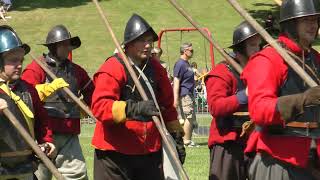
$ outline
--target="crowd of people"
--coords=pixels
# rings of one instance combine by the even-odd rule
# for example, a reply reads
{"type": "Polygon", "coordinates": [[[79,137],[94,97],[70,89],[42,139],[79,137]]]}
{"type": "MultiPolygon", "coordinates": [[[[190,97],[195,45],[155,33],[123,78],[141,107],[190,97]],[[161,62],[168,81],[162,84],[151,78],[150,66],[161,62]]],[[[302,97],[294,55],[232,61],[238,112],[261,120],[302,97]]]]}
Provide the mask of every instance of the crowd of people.
{"type": "MultiPolygon", "coordinates": [[[[53,79],[34,59],[23,71],[22,66],[25,55],[30,52],[30,46],[22,42],[12,27],[5,25],[0,25],[0,116],[1,120],[0,153],[0,179],[28,180],[37,179],[52,179],[52,174],[44,163],[36,161],[31,149],[4,113],[4,109],[9,109],[52,162],[65,179],[82,180],[88,179],[87,167],[79,141],[81,109],[64,90],[68,88],[78,98],[87,104],[97,120],[92,140],[94,151],[94,180],[134,180],[167,179],[163,161],[163,143],[158,127],[154,121],[155,116],[160,117],[162,126],[171,135],[179,163],[183,165],[187,156],[186,148],[199,146],[192,139],[193,130],[198,126],[195,107],[195,91],[198,79],[206,92],[209,111],[212,116],[208,142],[210,153],[210,168],[208,176],[210,180],[296,180],[300,179],[309,180],[320,179],[320,137],[319,124],[320,86],[308,87],[292,67],[287,64],[274,48],[268,45],[261,47],[262,38],[248,22],[244,21],[234,28],[229,56],[244,69],[241,74],[227,61],[222,61],[209,72],[198,73],[197,64],[190,62],[195,51],[191,42],[182,43],[180,47],[180,56],[174,66],[172,75],[166,63],[161,60],[162,49],[153,47],[154,42],[158,41],[158,36],[148,22],[138,14],[133,14],[126,23],[122,47],[133,71],[126,66],[123,55],[118,50],[106,59],[91,79],[85,69],[70,59],[70,53],[82,45],[79,36],[72,36],[69,30],[63,25],[56,25],[50,29],[43,44],[48,50],[39,58],[57,78],[53,79]],[[138,90],[137,80],[150,100],[145,100],[138,90]],[[132,77],[135,72],[138,78],[132,77]]],[[[287,52],[294,55],[297,62],[315,82],[320,83],[320,55],[312,46],[318,35],[320,12],[320,2],[316,0],[284,0],[280,9],[280,24],[281,30],[277,41],[287,52]]]]}

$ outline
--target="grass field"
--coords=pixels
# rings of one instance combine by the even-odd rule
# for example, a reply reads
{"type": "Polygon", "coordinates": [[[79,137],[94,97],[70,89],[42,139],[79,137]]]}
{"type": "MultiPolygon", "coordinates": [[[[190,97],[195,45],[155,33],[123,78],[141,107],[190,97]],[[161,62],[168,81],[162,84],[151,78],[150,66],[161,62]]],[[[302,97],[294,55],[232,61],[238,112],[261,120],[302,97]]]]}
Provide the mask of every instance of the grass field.
{"type": "MultiPolygon", "coordinates": [[[[13,0],[13,10],[9,14],[8,24],[14,27],[20,36],[22,40],[30,45],[35,55],[38,56],[47,51],[43,46],[37,45],[44,42],[48,31],[53,26],[59,24],[63,24],[67,26],[73,35],[79,35],[82,41],[82,46],[73,52],[73,57],[75,62],[83,66],[91,75],[95,72],[108,56],[110,56],[115,48],[110,36],[103,25],[94,5],[88,0],[13,0]]],[[[101,0],[100,4],[105,11],[116,35],[120,43],[123,39],[123,32],[126,22],[133,13],[137,13],[143,16],[152,25],[156,32],[166,28],[191,27],[191,25],[172,7],[168,1],[152,0],[101,0]]],[[[240,23],[242,19],[225,0],[177,0],[201,26],[209,28],[214,38],[222,48],[231,45],[233,28],[240,23]]],[[[164,60],[168,62],[172,69],[175,61],[179,55],[178,48],[180,43],[186,41],[191,41],[194,45],[195,52],[193,60],[197,62],[200,69],[206,66],[211,67],[210,61],[208,55],[208,43],[196,32],[184,33],[171,33],[163,37],[164,60]]],[[[197,143],[201,144],[201,148],[188,148],[186,162],[184,166],[189,175],[191,180],[207,180],[209,160],[209,154],[207,146],[207,138],[194,138],[197,143]]],[[[272,0],[239,0],[240,3],[256,18],[261,22],[266,16],[268,12],[273,12],[277,18],[280,10],[272,0]]],[[[82,125],[81,142],[88,166],[89,177],[92,179],[93,157],[93,149],[90,145],[94,125],[82,125]]],[[[198,119],[204,124],[209,124],[211,118],[206,117],[198,119]]],[[[215,62],[221,61],[221,56],[215,50],[215,62]]],[[[30,63],[30,57],[27,55],[25,64],[30,63]]],[[[2,20],[0,22],[4,24],[2,20]]]]}

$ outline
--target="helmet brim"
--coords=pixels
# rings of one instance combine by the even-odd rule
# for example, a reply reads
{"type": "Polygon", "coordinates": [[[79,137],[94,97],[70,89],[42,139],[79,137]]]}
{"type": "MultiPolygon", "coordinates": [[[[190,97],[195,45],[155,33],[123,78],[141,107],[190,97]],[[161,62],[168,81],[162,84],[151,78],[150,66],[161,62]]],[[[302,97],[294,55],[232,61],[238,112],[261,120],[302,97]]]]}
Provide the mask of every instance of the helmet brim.
{"type": "Polygon", "coordinates": [[[23,54],[25,55],[29,53],[31,49],[29,45],[25,44],[20,45],[22,46],[16,46],[18,47],[3,50],[0,54],[1,54],[11,51],[15,50],[19,48],[23,48],[25,53],[23,54]]]}
{"type": "Polygon", "coordinates": [[[39,45],[43,45],[47,47],[49,46],[63,41],[70,40],[70,44],[72,47],[72,49],[76,49],[80,47],[81,45],[81,41],[79,37],[77,36],[69,38],[66,39],[63,39],[59,41],[52,43],[44,43],[39,45]]]}
{"type": "Polygon", "coordinates": [[[286,18],[278,22],[280,23],[291,20],[304,17],[311,16],[320,16],[320,13],[312,13],[310,14],[306,14],[298,15],[294,17],[286,18]]]}
{"type": "Polygon", "coordinates": [[[25,55],[29,53],[31,49],[29,45],[25,44],[21,44],[23,45],[21,46],[24,50],[25,51],[25,55]]]}
{"type": "Polygon", "coordinates": [[[258,35],[258,32],[257,32],[255,33],[254,33],[249,36],[248,36],[244,39],[243,39],[235,44],[232,45],[226,48],[231,48],[231,49],[245,41],[250,38],[256,35],[258,35]]]}

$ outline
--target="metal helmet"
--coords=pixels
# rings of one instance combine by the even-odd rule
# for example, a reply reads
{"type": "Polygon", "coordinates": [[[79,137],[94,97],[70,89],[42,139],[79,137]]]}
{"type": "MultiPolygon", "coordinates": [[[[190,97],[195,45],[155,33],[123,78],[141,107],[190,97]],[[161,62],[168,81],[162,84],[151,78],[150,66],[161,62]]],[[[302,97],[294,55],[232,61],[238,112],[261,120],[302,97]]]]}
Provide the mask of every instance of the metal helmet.
{"type": "Polygon", "coordinates": [[[124,40],[123,44],[125,45],[130,42],[136,39],[142,35],[147,32],[151,32],[153,36],[153,40],[156,41],[158,40],[158,36],[157,35],[154,31],[152,27],[147,23],[147,21],[140,16],[136,14],[133,14],[126,24],[126,27],[124,33],[124,40]]]}
{"type": "Polygon", "coordinates": [[[285,21],[297,18],[306,16],[319,15],[320,13],[320,4],[319,0],[284,0],[281,5],[280,12],[280,23],[284,22],[285,21]]]}
{"type": "Polygon", "coordinates": [[[46,39],[46,42],[43,44],[41,45],[47,46],[60,42],[67,40],[70,40],[70,43],[74,50],[75,49],[81,46],[81,41],[79,37],[78,36],[72,37],[70,33],[64,25],[57,25],[53,27],[49,32],[46,39]]]}
{"type": "Polygon", "coordinates": [[[248,23],[249,22],[244,21],[236,27],[233,33],[233,44],[228,48],[232,48],[253,36],[259,33],[248,23]]]}
{"type": "Polygon", "coordinates": [[[0,53],[3,53],[11,50],[17,48],[23,48],[25,52],[25,54],[28,54],[30,51],[30,46],[26,44],[22,43],[22,42],[15,31],[9,26],[5,25],[1,25],[3,26],[0,26],[0,53]]]}

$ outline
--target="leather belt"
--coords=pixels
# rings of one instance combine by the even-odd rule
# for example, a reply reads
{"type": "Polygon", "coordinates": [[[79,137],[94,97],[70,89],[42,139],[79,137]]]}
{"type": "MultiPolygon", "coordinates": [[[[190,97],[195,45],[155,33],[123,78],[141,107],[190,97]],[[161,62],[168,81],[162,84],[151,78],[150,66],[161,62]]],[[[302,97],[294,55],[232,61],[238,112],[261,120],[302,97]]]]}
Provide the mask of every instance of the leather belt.
{"type": "Polygon", "coordinates": [[[294,122],[290,122],[286,124],[287,127],[298,128],[310,129],[314,129],[319,128],[319,126],[318,122],[302,122],[292,121],[294,122]]]}
{"type": "Polygon", "coordinates": [[[25,150],[21,151],[7,152],[4,152],[0,153],[0,157],[10,157],[23,156],[30,155],[34,152],[31,150],[25,150]]]}

